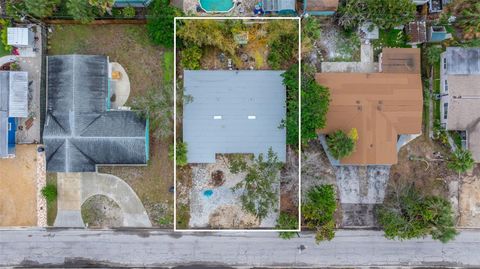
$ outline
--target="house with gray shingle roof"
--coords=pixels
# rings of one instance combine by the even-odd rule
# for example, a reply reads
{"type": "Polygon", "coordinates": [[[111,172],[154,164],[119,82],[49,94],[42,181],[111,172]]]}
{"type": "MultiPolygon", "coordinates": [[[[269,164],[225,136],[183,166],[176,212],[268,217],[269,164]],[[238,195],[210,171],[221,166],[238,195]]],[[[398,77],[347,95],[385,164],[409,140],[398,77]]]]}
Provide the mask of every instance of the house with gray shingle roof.
{"type": "Polygon", "coordinates": [[[45,146],[47,162],[47,170],[54,172],[90,172],[95,171],[97,165],[145,165],[148,160],[148,121],[139,117],[135,111],[110,110],[110,100],[111,94],[109,76],[109,64],[108,57],[103,56],[77,55],[47,56],[47,110],[43,138],[45,146]]]}
{"type": "Polygon", "coordinates": [[[441,124],[448,130],[462,131],[464,134],[464,141],[465,147],[471,151],[476,162],[480,162],[480,108],[480,69],[480,48],[472,48],[448,47],[441,57],[441,70],[440,77],[441,83],[440,96],[441,124]]]}
{"type": "Polygon", "coordinates": [[[215,163],[217,154],[231,154],[236,153],[257,155],[262,154],[266,155],[270,147],[277,154],[280,161],[284,162],[286,158],[286,128],[281,127],[286,115],[286,90],[283,84],[282,71],[273,71],[259,70],[251,71],[243,70],[239,71],[217,70],[184,70],[184,94],[191,97],[192,102],[185,102],[183,110],[183,140],[188,146],[187,159],[189,163],[215,163]]]}

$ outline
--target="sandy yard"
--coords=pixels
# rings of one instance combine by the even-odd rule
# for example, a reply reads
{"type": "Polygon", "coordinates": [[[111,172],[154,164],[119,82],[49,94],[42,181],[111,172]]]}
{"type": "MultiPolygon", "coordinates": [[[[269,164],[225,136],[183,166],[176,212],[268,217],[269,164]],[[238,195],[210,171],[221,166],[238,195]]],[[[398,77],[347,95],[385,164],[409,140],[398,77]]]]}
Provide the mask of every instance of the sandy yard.
{"type": "Polygon", "coordinates": [[[459,210],[459,217],[457,225],[461,227],[476,228],[480,228],[480,178],[477,176],[479,171],[475,171],[476,176],[467,176],[462,179],[460,186],[458,198],[459,210]]]}
{"type": "Polygon", "coordinates": [[[37,145],[17,145],[16,150],[16,157],[8,159],[0,159],[0,226],[37,226],[37,145]]]}
{"type": "Polygon", "coordinates": [[[217,155],[217,162],[214,164],[206,164],[192,165],[192,171],[193,179],[189,197],[190,203],[190,215],[189,228],[234,228],[238,229],[251,228],[271,228],[275,226],[278,212],[272,212],[264,219],[260,222],[252,215],[242,209],[240,198],[241,192],[239,191],[234,192],[230,189],[244,178],[245,173],[232,174],[229,170],[229,166],[228,159],[221,155],[217,155]],[[211,175],[217,171],[222,171],[224,180],[220,183],[215,183],[211,175]],[[213,192],[209,197],[203,194],[209,190],[213,192]]]}

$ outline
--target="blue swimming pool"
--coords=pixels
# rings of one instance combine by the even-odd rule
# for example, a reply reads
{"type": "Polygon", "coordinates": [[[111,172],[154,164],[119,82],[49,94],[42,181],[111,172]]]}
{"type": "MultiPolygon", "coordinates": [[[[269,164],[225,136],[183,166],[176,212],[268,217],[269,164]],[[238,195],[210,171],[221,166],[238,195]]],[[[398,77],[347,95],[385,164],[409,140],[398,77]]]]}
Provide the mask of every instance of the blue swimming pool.
{"type": "Polygon", "coordinates": [[[234,4],[232,0],[199,0],[199,1],[201,8],[207,12],[229,12],[234,6],[234,4]]]}

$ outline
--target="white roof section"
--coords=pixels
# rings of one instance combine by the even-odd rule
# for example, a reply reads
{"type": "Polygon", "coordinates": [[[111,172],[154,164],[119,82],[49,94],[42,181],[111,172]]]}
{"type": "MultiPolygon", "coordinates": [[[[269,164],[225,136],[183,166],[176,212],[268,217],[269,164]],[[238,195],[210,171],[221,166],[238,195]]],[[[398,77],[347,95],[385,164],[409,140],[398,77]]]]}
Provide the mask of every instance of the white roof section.
{"type": "Polygon", "coordinates": [[[8,45],[17,46],[28,46],[31,44],[33,37],[31,32],[29,28],[19,27],[8,27],[7,30],[7,41],[8,45]]]}
{"type": "Polygon", "coordinates": [[[10,76],[9,83],[9,117],[13,117],[22,118],[28,117],[28,73],[19,71],[11,71],[9,75],[10,76]]]}
{"type": "Polygon", "coordinates": [[[193,101],[184,105],[183,118],[183,140],[187,145],[188,149],[187,158],[189,163],[215,163],[215,154],[243,153],[247,154],[252,153],[256,156],[262,153],[266,155],[270,147],[277,154],[280,161],[284,162],[286,158],[286,129],[280,127],[286,116],[286,92],[281,74],[285,71],[228,71],[184,70],[184,94],[192,97],[193,101]]]}

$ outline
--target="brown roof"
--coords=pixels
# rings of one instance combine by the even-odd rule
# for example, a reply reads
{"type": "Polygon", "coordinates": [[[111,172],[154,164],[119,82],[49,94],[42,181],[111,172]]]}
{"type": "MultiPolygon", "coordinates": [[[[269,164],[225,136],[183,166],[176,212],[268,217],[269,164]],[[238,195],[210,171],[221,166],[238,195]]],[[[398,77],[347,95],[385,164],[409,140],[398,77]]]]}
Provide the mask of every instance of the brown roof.
{"type": "Polygon", "coordinates": [[[420,53],[420,49],[414,48],[384,48],[382,51],[380,65],[381,72],[390,73],[405,73],[420,74],[421,66],[420,53]]]}
{"type": "Polygon", "coordinates": [[[306,10],[311,11],[335,11],[337,10],[339,1],[337,0],[305,0],[303,1],[307,1],[307,6],[306,10]]]}
{"type": "Polygon", "coordinates": [[[327,117],[327,126],[318,132],[326,134],[340,129],[346,131],[356,127],[359,137],[356,147],[356,151],[349,156],[341,160],[341,164],[354,164],[358,165],[377,164],[395,164],[397,160],[397,135],[404,134],[414,134],[421,133],[422,113],[422,88],[420,74],[388,73],[317,73],[316,80],[319,84],[329,87],[331,94],[331,102],[327,117]]]}
{"type": "Polygon", "coordinates": [[[406,27],[405,29],[406,33],[409,37],[409,43],[412,44],[418,44],[422,43],[427,42],[426,28],[426,24],[425,21],[413,21],[415,22],[410,22],[406,27]]]}

